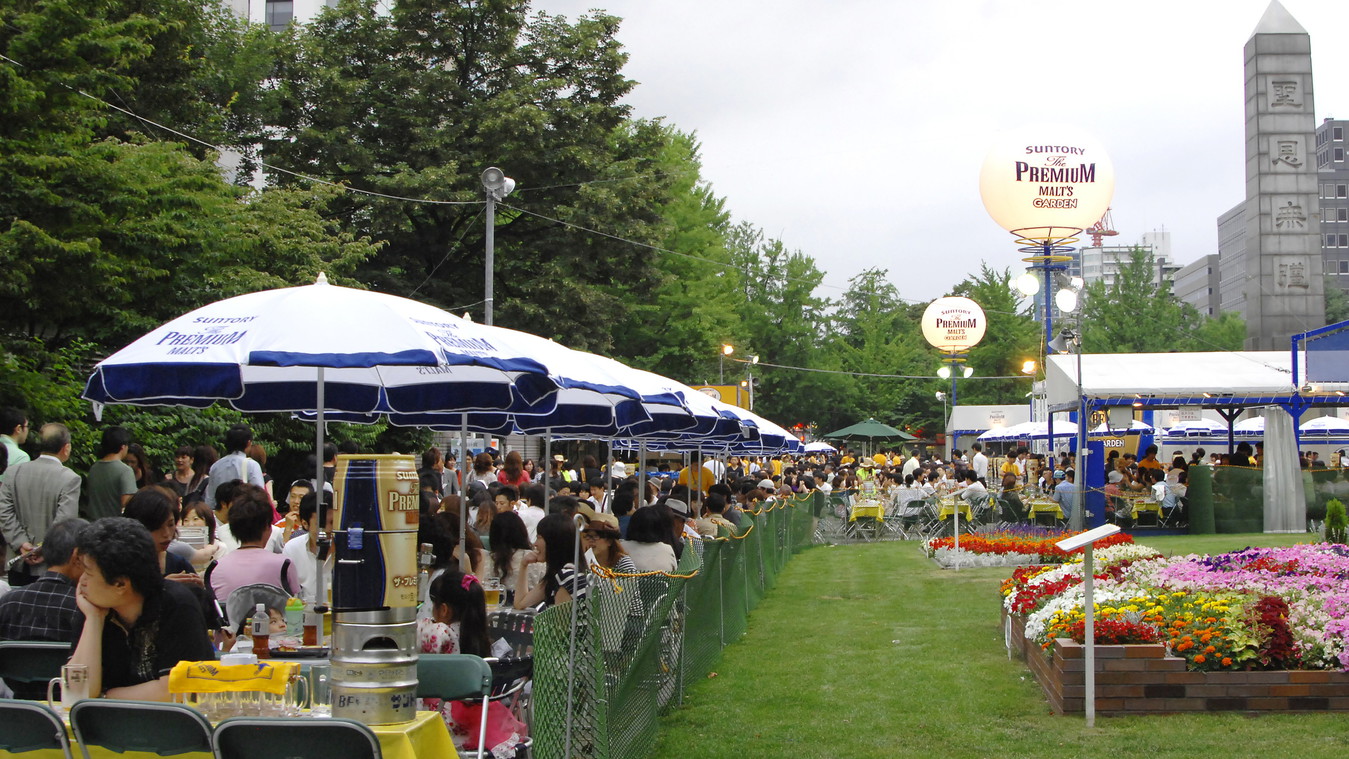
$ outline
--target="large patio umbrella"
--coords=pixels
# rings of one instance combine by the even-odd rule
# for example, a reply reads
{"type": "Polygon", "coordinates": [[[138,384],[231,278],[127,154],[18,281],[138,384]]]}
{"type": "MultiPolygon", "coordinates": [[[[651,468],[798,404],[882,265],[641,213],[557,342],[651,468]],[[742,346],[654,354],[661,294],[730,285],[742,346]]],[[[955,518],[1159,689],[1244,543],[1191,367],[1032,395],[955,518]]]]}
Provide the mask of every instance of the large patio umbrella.
{"type": "Polygon", "coordinates": [[[821,435],[822,438],[846,438],[863,437],[868,439],[868,449],[875,439],[911,441],[917,440],[916,437],[873,418],[869,418],[863,421],[835,431],[821,435]]]}
{"type": "Polygon", "coordinates": [[[1300,426],[1300,434],[1305,438],[1342,438],[1349,437],[1349,421],[1329,416],[1310,419],[1300,426]]]}
{"type": "Polygon", "coordinates": [[[97,404],[171,405],[204,407],[220,401],[244,412],[336,410],[357,413],[488,410],[546,406],[560,384],[549,377],[550,370],[508,331],[480,325],[419,302],[385,294],[330,285],[321,274],[315,285],[259,291],[207,305],[164,324],[96,365],[83,396],[97,404]]]}
{"type": "MultiPolygon", "coordinates": [[[[332,286],[321,273],[315,284],[250,293],[207,305],[162,325],[96,365],[83,394],[99,408],[108,403],[205,407],[221,401],[241,411],[315,412],[317,453],[323,449],[324,413],[330,410],[357,414],[529,409],[545,410],[561,387],[584,387],[584,383],[557,381],[514,332],[474,323],[422,303],[382,293],[332,286]]],[[[317,455],[315,482],[322,482],[321,458],[317,455]]],[[[614,388],[596,387],[601,393],[614,388]]]]}

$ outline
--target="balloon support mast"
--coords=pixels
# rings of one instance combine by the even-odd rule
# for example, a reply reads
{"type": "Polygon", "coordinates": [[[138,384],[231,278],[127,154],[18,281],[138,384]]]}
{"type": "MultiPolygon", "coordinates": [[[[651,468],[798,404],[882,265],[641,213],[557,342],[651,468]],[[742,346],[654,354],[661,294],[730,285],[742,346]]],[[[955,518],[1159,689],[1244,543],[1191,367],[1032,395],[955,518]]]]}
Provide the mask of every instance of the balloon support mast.
{"type": "MultiPolygon", "coordinates": [[[[1041,349],[1041,366],[1046,366],[1050,343],[1053,339],[1053,318],[1055,282],[1055,274],[1067,271],[1074,258],[1072,244],[1077,243],[1076,235],[1082,233],[1081,229],[1066,227],[1038,227],[1013,230],[1020,252],[1029,254],[1024,260],[1030,270],[1041,274],[1043,280],[1041,306],[1044,332],[1041,349]]],[[[1052,460],[1054,450],[1052,414],[1046,413],[1047,431],[1047,443],[1052,460]]]]}

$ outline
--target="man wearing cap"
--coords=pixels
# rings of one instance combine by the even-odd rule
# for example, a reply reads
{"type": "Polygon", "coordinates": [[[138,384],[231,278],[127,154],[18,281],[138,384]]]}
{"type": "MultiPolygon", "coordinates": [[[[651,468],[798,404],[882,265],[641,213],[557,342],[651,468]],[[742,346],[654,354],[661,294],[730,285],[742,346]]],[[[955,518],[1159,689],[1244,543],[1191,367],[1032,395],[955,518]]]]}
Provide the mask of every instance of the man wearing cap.
{"type": "Polygon", "coordinates": [[[1066,518],[1071,519],[1074,508],[1077,502],[1078,488],[1075,482],[1075,471],[1070,469],[1065,472],[1054,471],[1057,480],[1060,475],[1064,480],[1054,487],[1053,499],[1058,503],[1066,518]]]}

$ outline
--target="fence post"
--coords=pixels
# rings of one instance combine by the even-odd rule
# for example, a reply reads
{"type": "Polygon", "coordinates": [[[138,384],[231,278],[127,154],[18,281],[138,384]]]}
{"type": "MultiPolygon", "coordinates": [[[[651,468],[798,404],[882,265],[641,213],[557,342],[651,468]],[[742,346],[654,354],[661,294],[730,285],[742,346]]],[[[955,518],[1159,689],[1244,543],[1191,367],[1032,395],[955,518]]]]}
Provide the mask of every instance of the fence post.
{"type": "Polygon", "coordinates": [[[719,594],[718,612],[720,645],[723,650],[726,644],[725,631],[724,575],[723,556],[725,552],[722,546],[719,546],[718,551],[717,573],[719,594]]]}

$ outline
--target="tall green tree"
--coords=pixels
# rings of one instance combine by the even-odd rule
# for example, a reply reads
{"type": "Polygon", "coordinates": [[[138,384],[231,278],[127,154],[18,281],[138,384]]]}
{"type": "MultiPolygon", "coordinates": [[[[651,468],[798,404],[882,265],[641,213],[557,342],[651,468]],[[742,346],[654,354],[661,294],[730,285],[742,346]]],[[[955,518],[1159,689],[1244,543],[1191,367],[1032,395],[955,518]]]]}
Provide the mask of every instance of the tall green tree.
{"type": "Polygon", "coordinates": [[[289,32],[276,68],[274,135],[264,151],[273,163],[379,193],[434,202],[412,202],[353,193],[343,198],[337,213],[347,230],[386,244],[358,273],[376,289],[481,313],[485,232],[480,174],[489,165],[499,166],[519,183],[496,219],[495,323],[557,338],[579,349],[612,350],[615,332],[630,321],[632,302],[648,295],[659,278],[652,252],[606,235],[657,245],[668,230],[663,219],[677,178],[660,170],[670,136],[659,123],[631,120],[622,99],[634,84],[620,71],[627,58],[617,40],[618,18],[600,13],[569,20],[544,13],[530,15],[528,0],[502,0],[486,3],[403,0],[390,6],[378,0],[345,0],[314,21],[289,32]]]}
{"type": "Polygon", "coordinates": [[[826,348],[833,338],[827,312],[828,302],[816,294],[824,276],[812,258],[798,250],[789,250],[780,240],[766,238],[762,231],[746,221],[733,227],[728,239],[736,269],[746,272],[743,281],[745,296],[737,307],[748,345],[743,352],[761,356],[761,364],[752,369],[756,380],[755,411],[784,425],[823,423],[841,392],[846,392],[848,378],[842,375],[777,368],[766,364],[842,371],[839,358],[826,348]]]}
{"type": "MultiPolygon", "coordinates": [[[[658,245],[668,252],[659,252],[655,264],[657,270],[650,293],[631,302],[629,320],[614,336],[614,351],[638,366],[694,385],[716,378],[722,343],[739,347],[741,356],[750,348],[736,308],[744,299],[744,272],[733,264],[728,244],[730,217],[724,202],[700,176],[699,149],[694,137],[667,127],[668,143],[660,153],[660,170],[672,178],[671,194],[662,211],[665,231],[658,245]]],[[[738,369],[732,369],[732,376],[740,376],[738,369]]]]}

